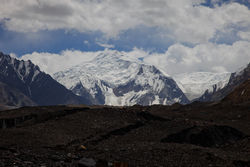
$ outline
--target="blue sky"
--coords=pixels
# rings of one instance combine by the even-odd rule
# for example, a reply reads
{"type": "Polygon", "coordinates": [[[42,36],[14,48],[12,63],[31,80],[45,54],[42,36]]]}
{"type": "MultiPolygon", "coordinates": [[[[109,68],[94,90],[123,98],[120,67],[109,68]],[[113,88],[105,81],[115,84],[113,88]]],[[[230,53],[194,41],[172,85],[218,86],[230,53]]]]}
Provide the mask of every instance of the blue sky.
{"type": "Polygon", "coordinates": [[[202,5],[207,6],[213,8],[217,5],[221,6],[222,5],[228,3],[236,2],[237,3],[247,6],[249,9],[250,7],[250,5],[249,0],[218,0],[213,2],[213,0],[205,0],[205,2],[201,3],[202,5]]]}
{"type": "MultiPolygon", "coordinates": [[[[21,1],[9,0],[2,0],[0,8],[0,51],[7,53],[14,53],[19,57],[27,54],[38,53],[47,53],[60,55],[66,50],[86,52],[95,52],[108,48],[114,50],[128,52],[132,52],[139,49],[146,59],[155,63],[157,67],[164,59],[166,63],[161,65],[161,69],[167,66],[169,61],[175,61],[181,65],[191,66],[190,71],[201,70],[206,71],[209,67],[202,69],[203,66],[207,66],[212,64],[213,60],[212,56],[205,58],[203,57],[211,55],[207,53],[213,46],[214,54],[225,54],[232,57],[220,67],[216,64],[213,69],[224,69],[224,71],[231,71],[235,70],[236,66],[240,66],[244,63],[239,60],[234,67],[231,60],[237,60],[241,58],[236,55],[244,53],[245,59],[249,59],[246,53],[249,51],[248,43],[250,40],[250,0],[242,0],[173,0],[102,0],[25,0],[21,1]],[[189,52],[187,53],[174,50],[177,46],[189,52]],[[197,54],[196,57],[186,57],[189,53],[197,54]],[[229,50],[233,48],[231,52],[225,53],[224,50],[229,50]],[[164,56],[157,55],[152,57],[153,54],[164,54],[164,56]],[[186,59],[193,60],[193,64],[186,59]],[[210,63],[204,64],[209,59],[210,63]],[[242,53],[238,52],[243,49],[242,53]],[[160,57],[159,61],[156,57],[160,57]]],[[[28,57],[32,60],[32,56],[28,57]]]]}
{"type": "MultiPolygon", "coordinates": [[[[107,39],[103,33],[99,31],[87,32],[80,32],[76,30],[66,30],[62,29],[54,30],[43,30],[36,32],[17,32],[8,30],[2,21],[0,25],[0,50],[7,53],[14,53],[20,56],[24,54],[35,52],[44,52],[59,53],[63,50],[68,49],[80,50],[85,51],[91,51],[104,50],[98,43],[107,43],[111,45],[115,45],[113,49],[128,51],[132,50],[135,47],[144,49],[150,51],[159,52],[163,52],[168,49],[170,45],[176,42],[174,39],[161,36],[161,31],[158,27],[140,26],[122,31],[119,35],[119,37],[107,39]]],[[[211,41],[221,43],[231,43],[238,39],[233,33],[229,35],[227,34],[223,35],[228,37],[218,40],[211,39],[211,41]]],[[[216,1],[214,4],[211,0],[207,0],[200,4],[209,7],[213,8],[217,5],[221,6],[222,4],[229,3],[233,2],[229,0],[216,1]]],[[[249,8],[250,4],[248,0],[238,0],[235,2],[245,5],[249,8]]],[[[189,44],[184,42],[182,43],[187,45],[189,44]]]]}
{"type": "Polygon", "coordinates": [[[103,47],[97,45],[95,39],[101,38],[102,34],[97,32],[91,33],[80,33],[76,31],[55,30],[51,31],[45,30],[33,33],[28,33],[8,31],[2,25],[0,28],[0,50],[7,53],[14,53],[20,56],[24,54],[31,53],[35,51],[38,52],[45,52],[58,53],[63,50],[68,49],[83,50],[90,51],[88,50],[94,51],[103,49],[103,47]],[[88,41],[88,43],[84,43],[84,41],[88,41]]]}
{"type": "Polygon", "coordinates": [[[103,50],[105,47],[99,45],[103,43],[113,45],[112,49],[115,49],[121,51],[130,51],[135,47],[144,49],[148,51],[160,52],[164,52],[170,45],[174,43],[173,39],[164,38],[160,36],[160,30],[155,27],[151,27],[141,26],[121,32],[117,38],[113,38],[107,39],[103,33],[98,31],[94,32],[79,32],[75,30],[62,30],[64,29],[50,31],[46,30],[40,31],[35,33],[31,32],[27,33],[10,31],[4,28],[4,24],[1,24],[0,29],[0,51],[7,53],[14,53],[19,56],[29,53],[35,52],[44,52],[59,53],[63,50],[69,49],[85,51],[94,51],[103,50]]]}

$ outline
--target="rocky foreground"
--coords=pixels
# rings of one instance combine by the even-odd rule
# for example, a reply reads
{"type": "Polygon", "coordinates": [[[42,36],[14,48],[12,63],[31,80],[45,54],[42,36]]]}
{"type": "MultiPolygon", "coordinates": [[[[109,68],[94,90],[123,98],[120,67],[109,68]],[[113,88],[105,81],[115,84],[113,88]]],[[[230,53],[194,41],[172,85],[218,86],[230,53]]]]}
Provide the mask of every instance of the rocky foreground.
{"type": "Polygon", "coordinates": [[[28,107],[0,112],[0,167],[5,166],[41,166],[45,167],[56,166],[76,167],[77,166],[116,166],[120,167],[133,166],[215,166],[228,166],[245,167],[250,166],[250,138],[249,81],[243,87],[238,89],[220,102],[214,103],[200,103],[196,102],[185,106],[179,104],[175,104],[171,106],[152,106],[144,107],[140,106],[126,107],[86,106],[62,106],[40,107],[28,107]],[[244,92],[239,101],[238,96],[244,92]]]}

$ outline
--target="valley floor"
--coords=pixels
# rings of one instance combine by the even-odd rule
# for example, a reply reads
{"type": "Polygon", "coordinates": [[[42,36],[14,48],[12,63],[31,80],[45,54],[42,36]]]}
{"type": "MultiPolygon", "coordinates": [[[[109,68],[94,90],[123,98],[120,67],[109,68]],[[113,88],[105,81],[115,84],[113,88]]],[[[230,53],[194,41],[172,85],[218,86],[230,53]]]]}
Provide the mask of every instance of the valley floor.
{"type": "Polygon", "coordinates": [[[170,106],[154,106],[144,107],[140,106],[126,107],[88,106],[62,106],[40,107],[28,107],[0,112],[0,167],[7,166],[41,166],[45,167],[54,166],[90,166],[96,164],[96,166],[158,166],[234,166],[239,167],[250,166],[250,116],[249,105],[230,105],[222,103],[194,103],[189,105],[184,106],[177,104],[170,106]]]}

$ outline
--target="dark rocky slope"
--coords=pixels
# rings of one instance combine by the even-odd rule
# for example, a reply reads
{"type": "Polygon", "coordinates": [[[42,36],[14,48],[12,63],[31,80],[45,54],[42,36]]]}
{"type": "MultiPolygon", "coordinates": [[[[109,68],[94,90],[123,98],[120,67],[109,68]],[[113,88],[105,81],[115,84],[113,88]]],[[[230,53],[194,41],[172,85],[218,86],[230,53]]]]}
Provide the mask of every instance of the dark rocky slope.
{"type": "MultiPolygon", "coordinates": [[[[4,54],[0,52],[0,82],[1,82],[18,91],[27,97],[32,101],[38,105],[47,105],[70,104],[77,104],[84,103],[89,104],[89,101],[83,97],[79,97],[75,95],[70,91],[56,81],[49,75],[41,71],[38,66],[34,65],[31,61],[21,61],[4,54]]],[[[15,104],[15,102],[11,101],[7,103],[15,104]]],[[[28,103],[24,103],[24,105],[28,105],[28,103]]],[[[17,99],[20,100],[22,99],[17,99]]]]}
{"type": "Polygon", "coordinates": [[[163,139],[162,142],[175,143],[185,143],[206,147],[218,147],[222,145],[234,143],[240,140],[244,139],[245,135],[241,132],[231,127],[227,126],[221,126],[214,125],[210,126],[196,126],[189,128],[183,130],[177,133],[169,135],[168,137],[163,139]]]}
{"type": "Polygon", "coordinates": [[[213,92],[209,92],[208,90],[199,98],[195,100],[197,101],[205,101],[203,102],[210,101],[217,101],[221,100],[225,97],[237,87],[244,82],[250,78],[250,62],[247,67],[241,71],[233,73],[231,75],[228,83],[224,88],[217,90],[216,85],[214,85],[214,90],[213,92]]]}
{"type": "Polygon", "coordinates": [[[248,105],[250,106],[250,78],[247,79],[247,80],[237,87],[236,87],[234,91],[232,92],[221,101],[224,103],[239,104],[243,104],[248,105]]]}
{"type": "Polygon", "coordinates": [[[32,106],[37,105],[31,99],[18,90],[7,85],[1,82],[0,83],[0,104],[3,106],[14,106],[18,107],[23,106],[32,106]]]}
{"type": "MultiPolygon", "coordinates": [[[[137,105],[132,107],[78,106],[28,107],[0,112],[0,124],[2,128],[0,131],[0,166],[69,166],[73,167],[84,166],[108,166],[108,162],[114,166],[184,166],[230,166],[235,167],[244,166],[248,166],[250,161],[250,120],[249,103],[246,102],[247,98],[236,100],[243,90],[249,86],[249,81],[242,84],[229,95],[220,102],[212,103],[205,103],[197,102],[187,105],[175,104],[171,106],[156,105],[145,107],[137,105]],[[166,138],[170,138],[166,143],[166,138]]],[[[249,97],[249,90],[242,95],[249,97]]]]}

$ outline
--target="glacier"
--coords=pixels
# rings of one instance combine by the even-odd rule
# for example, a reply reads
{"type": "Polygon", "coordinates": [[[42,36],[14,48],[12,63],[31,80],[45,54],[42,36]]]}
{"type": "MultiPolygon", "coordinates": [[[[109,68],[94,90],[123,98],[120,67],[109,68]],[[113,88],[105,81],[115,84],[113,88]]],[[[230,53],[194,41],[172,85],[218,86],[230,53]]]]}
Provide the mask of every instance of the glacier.
{"type": "Polygon", "coordinates": [[[154,66],[150,65],[144,64],[138,60],[131,60],[119,52],[110,50],[105,50],[92,60],[88,62],[85,62],[62,71],[58,72],[53,75],[53,78],[77,95],[82,96],[89,96],[92,100],[94,104],[100,104],[120,106],[128,106],[138,104],[144,105],[161,104],[172,104],[177,102],[185,104],[189,102],[185,95],[181,90],[173,79],[167,75],[164,74],[154,66]]]}
{"type": "Polygon", "coordinates": [[[202,72],[195,72],[191,73],[185,73],[174,75],[173,77],[179,86],[188,98],[190,100],[192,100],[198,98],[207,90],[210,92],[214,91],[214,87],[216,87],[216,89],[221,89],[226,86],[229,81],[231,73],[227,72],[222,73],[202,72]]]}

